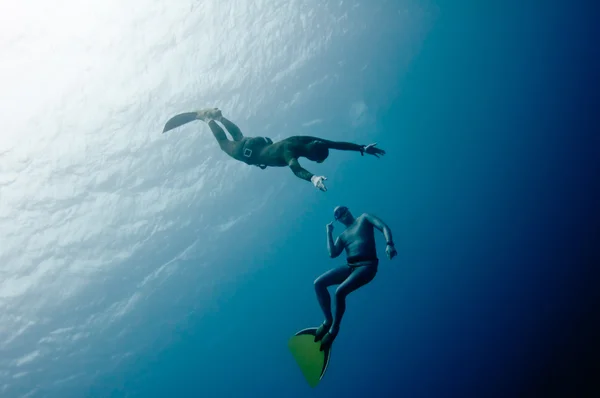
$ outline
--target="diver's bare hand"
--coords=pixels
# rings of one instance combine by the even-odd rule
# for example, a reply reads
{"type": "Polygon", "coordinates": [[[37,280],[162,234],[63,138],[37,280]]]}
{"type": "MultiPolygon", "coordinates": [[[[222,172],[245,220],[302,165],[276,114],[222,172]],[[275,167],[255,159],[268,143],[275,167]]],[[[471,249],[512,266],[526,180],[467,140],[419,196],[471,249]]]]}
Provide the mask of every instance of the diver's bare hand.
{"type": "Polygon", "coordinates": [[[385,155],[386,152],[384,150],[374,147],[378,144],[376,143],[371,143],[373,144],[366,145],[364,148],[364,152],[368,154],[372,155],[378,158],[381,156],[385,155]]]}
{"type": "Polygon", "coordinates": [[[327,178],[323,176],[318,176],[314,175],[311,177],[311,181],[316,188],[322,191],[327,191],[327,189],[323,181],[327,180],[327,178]]]}
{"type": "Polygon", "coordinates": [[[334,227],[334,226],[333,222],[331,222],[326,225],[326,229],[327,233],[331,233],[333,231],[334,227]]]}
{"type": "Polygon", "coordinates": [[[397,255],[397,252],[393,244],[392,242],[392,244],[388,244],[386,247],[386,254],[388,258],[390,260],[397,255]]]}

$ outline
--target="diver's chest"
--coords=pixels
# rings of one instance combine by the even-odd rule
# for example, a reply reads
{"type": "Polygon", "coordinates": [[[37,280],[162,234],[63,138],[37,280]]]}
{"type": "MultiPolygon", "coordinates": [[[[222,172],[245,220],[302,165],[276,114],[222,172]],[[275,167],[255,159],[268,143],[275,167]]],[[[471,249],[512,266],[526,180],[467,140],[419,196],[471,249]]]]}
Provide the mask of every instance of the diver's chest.
{"type": "Polygon", "coordinates": [[[358,221],[356,222],[346,229],[345,233],[347,237],[353,237],[357,236],[361,234],[365,228],[364,222],[358,221]]]}

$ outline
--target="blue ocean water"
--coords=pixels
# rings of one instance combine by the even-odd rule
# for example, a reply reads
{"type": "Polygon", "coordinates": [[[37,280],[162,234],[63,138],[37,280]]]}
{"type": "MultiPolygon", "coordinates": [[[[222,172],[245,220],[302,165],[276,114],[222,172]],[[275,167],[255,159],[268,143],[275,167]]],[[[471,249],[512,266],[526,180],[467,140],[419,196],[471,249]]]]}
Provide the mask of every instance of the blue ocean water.
{"type": "MultiPolygon", "coordinates": [[[[152,233],[152,245],[123,258],[116,269],[99,274],[95,285],[74,297],[78,305],[65,306],[36,319],[55,337],[87,325],[72,341],[85,341],[74,348],[50,346],[37,335],[3,343],[3,353],[22,359],[3,362],[5,396],[56,397],[385,397],[492,397],[539,396],[538,388],[563,396],[588,396],[581,386],[589,368],[579,362],[579,376],[560,384],[561,367],[546,368],[557,358],[557,345],[568,346],[578,326],[573,319],[588,315],[584,293],[591,280],[588,252],[599,242],[587,230],[594,204],[598,203],[598,137],[587,133],[591,104],[583,95],[593,51],[587,39],[591,20],[583,5],[516,3],[397,2],[321,4],[294,2],[310,18],[324,18],[311,33],[325,48],[296,68],[284,70],[272,80],[247,75],[250,86],[229,87],[226,82],[194,97],[193,88],[185,88],[185,98],[177,99],[177,90],[171,86],[167,104],[151,95],[137,101],[162,109],[144,125],[148,136],[158,134],[168,115],[202,106],[218,106],[249,135],[285,136],[303,134],[367,144],[375,142],[388,153],[381,159],[338,151],[323,165],[303,163],[309,171],[327,176],[328,193],[319,192],[284,169],[258,170],[226,158],[202,123],[158,138],[133,134],[126,156],[144,156],[144,141],[161,148],[163,162],[152,177],[124,189],[118,184],[137,172],[133,162],[122,164],[124,176],[103,185],[100,169],[93,193],[123,190],[140,199],[131,207],[123,206],[125,194],[114,202],[121,215],[109,223],[117,248],[120,234],[131,227],[124,214],[138,206],[158,207],[171,188],[178,205],[139,222],[152,233]],[[380,269],[373,282],[348,296],[347,309],[326,376],[315,390],[307,385],[287,350],[287,339],[298,330],[322,322],[312,283],[320,274],[344,261],[327,257],[325,228],[336,205],[347,205],[354,213],[373,212],[391,227],[399,254],[391,261],[384,257],[384,238],[379,234],[380,269]],[[206,181],[190,193],[185,188],[198,180],[206,181]],[[94,314],[105,310],[117,316],[103,318],[94,314]],[[150,293],[141,288],[158,279],[150,293]]],[[[203,55],[200,43],[189,56],[236,60],[225,50],[203,55]]],[[[239,2],[221,6],[230,16],[250,10],[252,5],[239,2]]],[[[191,14],[223,11],[207,4],[190,10],[191,14]]],[[[93,242],[77,249],[97,252],[93,242]]],[[[216,36],[236,27],[223,24],[216,36]]],[[[178,40],[165,45],[176,52],[178,40]]],[[[193,63],[181,73],[193,74],[193,63]]],[[[142,106],[133,113],[146,117],[142,106]]],[[[250,53],[261,53],[260,42],[250,53]]]]}

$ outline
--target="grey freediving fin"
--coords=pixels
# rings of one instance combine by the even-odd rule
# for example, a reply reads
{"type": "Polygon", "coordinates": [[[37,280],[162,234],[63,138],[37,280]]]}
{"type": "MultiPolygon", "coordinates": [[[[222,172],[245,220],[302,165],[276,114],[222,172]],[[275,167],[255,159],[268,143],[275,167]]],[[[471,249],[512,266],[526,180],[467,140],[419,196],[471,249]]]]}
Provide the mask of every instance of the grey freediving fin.
{"type": "Polygon", "coordinates": [[[198,119],[197,118],[197,112],[186,112],[184,113],[178,114],[169,119],[166,123],[163,129],[163,133],[198,119]]]}

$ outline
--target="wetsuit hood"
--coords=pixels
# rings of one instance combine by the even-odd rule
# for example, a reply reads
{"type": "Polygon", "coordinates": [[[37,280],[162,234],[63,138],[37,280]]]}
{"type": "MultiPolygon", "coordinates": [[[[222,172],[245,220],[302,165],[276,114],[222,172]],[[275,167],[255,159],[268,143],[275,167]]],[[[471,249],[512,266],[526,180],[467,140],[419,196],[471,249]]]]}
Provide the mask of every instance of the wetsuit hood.
{"type": "Polygon", "coordinates": [[[306,147],[306,157],[310,160],[320,163],[324,162],[327,158],[329,154],[329,150],[328,145],[321,141],[316,140],[309,143],[306,147]]]}

